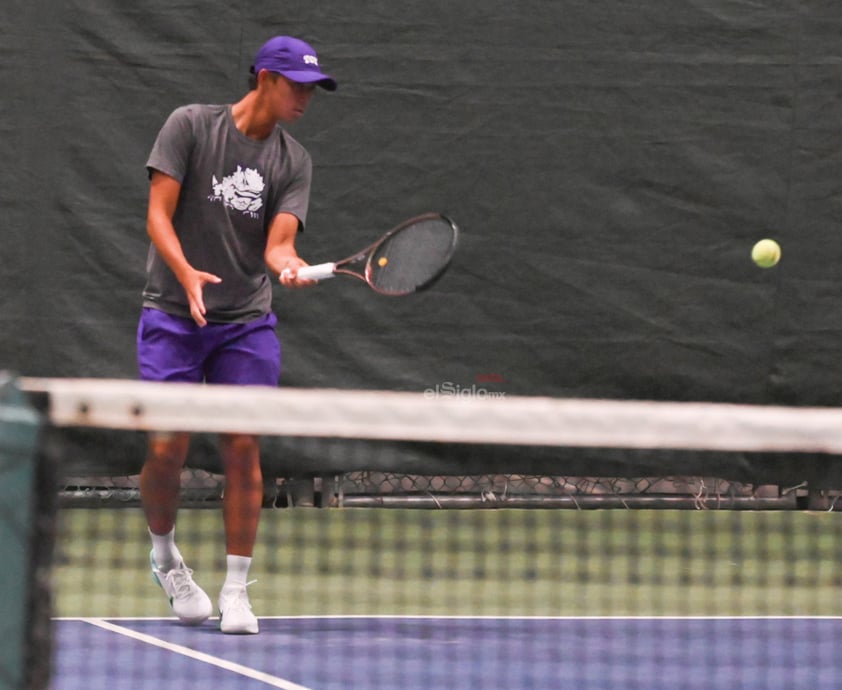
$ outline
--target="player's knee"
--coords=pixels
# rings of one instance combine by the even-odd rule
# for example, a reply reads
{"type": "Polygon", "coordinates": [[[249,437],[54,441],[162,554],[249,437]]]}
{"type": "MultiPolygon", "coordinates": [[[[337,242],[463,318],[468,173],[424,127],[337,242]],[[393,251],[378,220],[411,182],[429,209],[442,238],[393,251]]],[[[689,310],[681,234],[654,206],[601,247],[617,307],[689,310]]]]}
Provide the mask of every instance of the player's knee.
{"type": "Polygon", "coordinates": [[[225,434],[220,437],[221,448],[224,454],[239,458],[247,458],[257,454],[259,451],[259,441],[256,436],[245,434],[225,434]]]}
{"type": "Polygon", "coordinates": [[[181,467],[185,462],[189,438],[188,434],[176,433],[154,432],[149,435],[148,443],[147,462],[159,465],[176,466],[181,467]]]}
{"type": "Polygon", "coordinates": [[[254,479],[260,477],[259,446],[259,439],[255,436],[240,434],[230,434],[220,437],[220,443],[226,474],[229,478],[235,475],[254,479]]]}

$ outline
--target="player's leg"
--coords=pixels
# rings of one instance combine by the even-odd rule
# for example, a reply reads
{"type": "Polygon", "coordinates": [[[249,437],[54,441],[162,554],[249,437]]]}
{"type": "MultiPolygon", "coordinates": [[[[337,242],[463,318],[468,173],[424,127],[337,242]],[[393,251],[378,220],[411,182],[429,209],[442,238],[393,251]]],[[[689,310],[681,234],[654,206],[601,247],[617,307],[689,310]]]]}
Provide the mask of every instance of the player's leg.
{"type": "Polygon", "coordinates": [[[258,633],[258,620],[252,612],[246,589],[257,532],[263,497],[263,487],[259,456],[259,441],[257,437],[244,435],[225,435],[220,438],[220,447],[225,473],[225,490],[223,500],[223,512],[226,541],[226,578],[219,597],[220,619],[220,629],[227,633],[258,633]]]}
{"type": "MultiPolygon", "coordinates": [[[[155,535],[166,535],[174,529],[179,501],[181,481],[181,473],[186,460],[189,443],[189,434],[173,433],[151,432],[148,437],[147,454],[140,476],[140,488],[141,500],[150,532],[155,535]]],[[[168,554],[158,551],[159,563],[169,564],[168,554]]]]}
{"type": "MultiPolygon", "coordinates": [[[[189,444],[189,434],[152,432],[149,436],[147,454],[140,476],[140,495],[152,543],[150,561],[153,577],[166,593],[174,612],[184,623],[195,624],[203,622],[212,614],[212,604],[208,596],[192,579],[192,571],[187,567],[175,542],[175,527],[181,484],[181,473],[186,460],[189,444]]],[[[201,363],[196,361],[198,353],[192,341],[194,330],[186,321],[152,309],[144,309],[138,328],[137,351],[141,378],[145,380],[194,382],[201,379],[201,363]]]]}
{"type": "Polygon", "coordinates": [[[220,448],[225,476],[225,489],[223,499],[223,515],[225,527],[226,551],[228,555],[251,558],[256,538],[263,498],[263,488],[262,475],[259,457],[259,439],[254,436],[237,434],[220,436],[220,448]]]}
{"type": "MultiPolygon", "coordinates": [[[[263,483],[260,462],[259,439],[253,435],[221,435],[220,446],[226,482],[223,503],[223,514],[225,526],[227,572],[220,596],[220,629],[227,633],[258,633],[258,622],[251,609],[246,590],[263,498],[263,483]]],[[[276,321],[273,314],[252,322],[228,325],[216,351],[208,360],[206,376],[209,383],[276,386],[280,375],[280,346],[274,329],[276,321]]]]}

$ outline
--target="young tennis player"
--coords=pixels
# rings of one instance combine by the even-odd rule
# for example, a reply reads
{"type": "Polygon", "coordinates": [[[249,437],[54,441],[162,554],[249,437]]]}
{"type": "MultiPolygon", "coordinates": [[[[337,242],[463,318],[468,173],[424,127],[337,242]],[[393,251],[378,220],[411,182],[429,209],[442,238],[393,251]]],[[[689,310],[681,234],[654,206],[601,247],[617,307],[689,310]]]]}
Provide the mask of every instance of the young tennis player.
{"type": "MultiPolygon", "coordinates": [[[[303,116],[317,86],[333,92],[337,82],[322,72],[314,49],[299,39],[279,35],[261,46],[252,64],[249,93],[232,105],[189,105],[176,109],[161,128],[147,163],[150,179],[147,226],[151,241],[137,342],[140,378],[155,381],[277,386],[280,374],[281,353],[271,306],[271,274],[288,287],[303,287],[314,282],[297,278],[297,269],[305,265],[296,252],[294,240],[306,221],[311,183],[311,160],[307,151],[280,126],[303,116]]],[[[152,541],[151,564],[153,576],[166,593],[175,613],[186,624],[200,624],[214,613],[210,598],[195,582],[174,540],[182,470],[190,443],[187,434],[152,433],[141,475],[141,498],[152,541]]],[[[220,449],[225,475],[223,515],[228,571],[219,596],[220,629],[226,633],[257,633],[259,627],[246,590],[263,497],[258,438],[246,435],[220,435],[220,449]]]]}

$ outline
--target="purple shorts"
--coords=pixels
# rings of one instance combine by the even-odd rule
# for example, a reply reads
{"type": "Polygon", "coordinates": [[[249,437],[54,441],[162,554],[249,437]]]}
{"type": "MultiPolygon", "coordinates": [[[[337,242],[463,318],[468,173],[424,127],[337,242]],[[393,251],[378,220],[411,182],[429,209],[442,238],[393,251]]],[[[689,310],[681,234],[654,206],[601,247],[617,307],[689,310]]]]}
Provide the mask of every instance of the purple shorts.
{"type": "Polygon", "coordinates": [[[198,383],[278,386],[281,366],[281,347],[275,331],[277,320],[273,312],[247,323],[210,323],[200,328],[192,319],[174,316],[154,308],[143,308],[137,330],[137,353],[140,376],[142,380],[198,383]]]}

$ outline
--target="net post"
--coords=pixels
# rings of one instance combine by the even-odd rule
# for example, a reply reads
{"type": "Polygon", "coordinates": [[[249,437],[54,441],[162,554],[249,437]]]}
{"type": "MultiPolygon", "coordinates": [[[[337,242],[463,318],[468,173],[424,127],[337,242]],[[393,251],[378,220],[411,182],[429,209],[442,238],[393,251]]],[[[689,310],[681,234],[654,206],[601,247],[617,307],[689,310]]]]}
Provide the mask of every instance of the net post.
{"type": "Polygon", "coordinates": [[[42,520],[49,519],[39,513],[37,495],[38,446],[42,422],[39,414],[31,407],[11,374],[0,372],[0,544],[3,567],[0,571],[0,633],[4,642],[0,649],[0,684],[4,687],[25,688],[44,687],[50,672],[49,592],[42,591],[45,578],[41,570],[43,557],[50,555],[52,541],[41,537],[42,520]]]}
{"type": "Polygon", "coordinates": [[[832,510],[835,506],[836,500],[832,497],[828,491],[817,486],[813,483],[808,483],[806,495],[806,508],[808,511],[821,512],[832,510]]]}
{"type": "Polygon", "coordinates": [[[286,491],[286,505],[290,507],[313,507],[315,504],[315,498],[314,481],[312,477],[291,477],[286,479],[285,483],[286,491]]]}
{"type": "Polygon", "coordinates": [[[319,507],[325,508],[338,507],[342,507],[343,504],[341,490],[341,477],[334,474],[322,475],[320,479],[319,507]]]}

